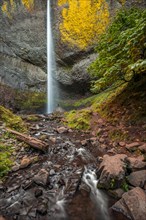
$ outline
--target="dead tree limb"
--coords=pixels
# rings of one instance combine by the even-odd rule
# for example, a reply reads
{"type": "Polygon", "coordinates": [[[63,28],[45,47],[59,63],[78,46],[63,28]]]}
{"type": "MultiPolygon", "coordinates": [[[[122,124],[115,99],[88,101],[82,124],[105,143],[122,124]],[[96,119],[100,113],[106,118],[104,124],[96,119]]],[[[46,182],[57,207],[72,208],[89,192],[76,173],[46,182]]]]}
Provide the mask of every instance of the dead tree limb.
{"type": "Polygon", "coordinates": [[[45,142],[31,136],[24,134],[21,133],[10,129],[8,127],[6,130],[11,133],[15,135],[17,137],[15,138],[26,143],[32,147],[36,149],[38,149],[44,152],[46,152],[48,148],[48,144],[45,142]]]}

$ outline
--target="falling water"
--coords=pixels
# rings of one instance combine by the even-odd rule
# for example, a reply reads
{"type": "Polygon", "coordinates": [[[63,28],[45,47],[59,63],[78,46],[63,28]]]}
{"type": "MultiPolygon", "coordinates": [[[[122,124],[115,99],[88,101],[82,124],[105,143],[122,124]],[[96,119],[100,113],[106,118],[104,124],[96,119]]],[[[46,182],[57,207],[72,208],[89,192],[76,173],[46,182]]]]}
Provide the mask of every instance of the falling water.
{"type": "Polygon", "coordinates": [[[53,40],[52,34],[51,21],[51,8],[50,1],[52,0],[47,0],[47,113],[52,113],[55,107],[54,95],[53,84],[53,74],[55,70],[55,59],[54,55],[53,40]]]}
{"type": "Polygon", "coordinates": [[[95,170],[87,169],[85,166],[85,170],[83,176],[83,181],[90,187],[92,195],[92,197],[97,206],[101,213],[100,214],[100,219],[103,220],[110,220],[110,217],[108,211],[108,200],[106,196],[103,192],[98,189],[97,190],[97,186],[98,180],[97,179],[95,170]]]}

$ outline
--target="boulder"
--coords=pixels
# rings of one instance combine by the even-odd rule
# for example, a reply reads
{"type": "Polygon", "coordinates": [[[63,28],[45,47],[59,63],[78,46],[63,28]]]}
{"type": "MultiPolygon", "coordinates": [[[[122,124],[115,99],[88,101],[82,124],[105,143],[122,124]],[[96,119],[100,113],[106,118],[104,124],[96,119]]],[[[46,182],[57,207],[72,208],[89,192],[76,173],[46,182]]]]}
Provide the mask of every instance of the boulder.
{"type": "Polygon", "coordinates": [[[146,162],[143,161],[144,158],[141,156],[140,156],[136,158],[132,157],[128,157],[127,159],[128,165],[129,163],[129,168],[133,170],[137,170],[144,169],[146,168],[146,162]]]}
{"type": "Polygon", "coordinates": [[[125,192],[123,189],[119,188],[118,189],[110,190],[109,192],[111,195],[112,196],[117,199],[120,199],[125,192]]]}
{"type": "Polygon", "coordinates": [[[120,186],[125,176],[125,174],[126,168],[125,170],[126,164],[126,160],[127,156],[124,154],[118,154],[114,156],[105,155],[103,156],[103,160],[99,167],[98,171],[97,172],[98,177],[99,175],[98,187],[101,188],[112,189],[116,188],[120,186]]]}
{"type": "Polygon", "coordinates": [[[126,149],[130,151],[134,151],[137,150],[140,145],[140,143],[138,142],[134,142],[126,145],[126,149]]]}
{"type": "Polygon", "coordinates": [[[146,170],[142,170],[140,171],[132,172],[127,178],[129,183],[133,186],[136,186],[134,187],[138,186],[142,188],[143,188],[146,182],[146,170]]]}
{"type": "Polygon", "coordinates": [[[32,162],[32,160],[30,158],[26,157],[25,157],[21,160],[20,169],[22,169],[28,167],[32,162]]]}
{"type": "Polygon", "coordinates": [[[146,216],[146,196],[145,191],[138,187],[135,188],[123,194],[122,198],[112,206],[112,209],[115,211],[120,212],[124,215],[128,217],[129,219],[134,220],[145,220],[146,216]]]}
{"type": "Polygon", "coordinates": [[[140,146],[139,149],[142,153],[146,153],[146,144],[144,144],[140,146]]]}
{"type": "Polygon", "coordinates": [[[36,184],[39,185],[46,186],[49,182],[49,172],[44,169],[42,169],[37,173],[39,174],[35,175],[33,179],[36,184]]]}
{"type": "Polygon", "coordinates": [[[57,133],[61,134],[64,133],[68,132],[68,128],[61,126],[63,127],[59,127],[56,129],[57,133]]]}

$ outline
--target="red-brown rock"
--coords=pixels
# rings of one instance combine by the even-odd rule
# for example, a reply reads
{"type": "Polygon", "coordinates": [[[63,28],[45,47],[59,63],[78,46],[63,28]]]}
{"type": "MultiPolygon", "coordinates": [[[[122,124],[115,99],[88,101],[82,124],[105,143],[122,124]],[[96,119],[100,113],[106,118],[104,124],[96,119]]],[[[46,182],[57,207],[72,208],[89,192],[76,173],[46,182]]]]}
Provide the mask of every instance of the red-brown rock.
{"type": "Polygon", "coordinates": [[[132,151],[133,151],[137,150],[140,145],[140,143],[138,142],[134,142],[126,145],[127,150],[132,151]]]}
{"type": "Polygon", "coordinates": [[[139,149],[142,153],[146,153],[146,144],[144,144],[140,146],[139,149]]]}
{"type": "Polygon", "coordinates": [[[140,171],[132,172],[127,178],[129,183],[133,186],[138,186],[142,188],[144,188],[144,184],[146,183],[146,170],[142,170],[140,171]]]}
{"type": "Polygon", "coordinates": [[[145,169],[146,167],[146,162],[143,161],[144,158],[142,157],[144,156],[140,156],[136,158],[132,157],[128,157],[127,159],[128,165],[129,163],[129,168],[133,169],[131,170],[136,170],[145,169]]]}
{"type": "Polygon", "coordinates": [[[112,209],[118,212],[120,212],[124,215],[128,217],[129,219],[134,220],[145,220],[146,218],[146,196],[145,191],[138,187],[135,188],[123,194],[122,198],[112,206],[112,209]]]}
{"type": "Polygon", "coordinates": [[[126,166],[125,161],[127,157],[127,155],[123,154],[118,154],[114,156],[105,155],[103,156],[103,160],[99,167],[98,172],[97,170],[97,175],[100,175],[98,185],[98,187],[109,189],[112,188],[116,188],[121,185],[123,178],[124,180],[125,174],[125,168],[126,166]]]}

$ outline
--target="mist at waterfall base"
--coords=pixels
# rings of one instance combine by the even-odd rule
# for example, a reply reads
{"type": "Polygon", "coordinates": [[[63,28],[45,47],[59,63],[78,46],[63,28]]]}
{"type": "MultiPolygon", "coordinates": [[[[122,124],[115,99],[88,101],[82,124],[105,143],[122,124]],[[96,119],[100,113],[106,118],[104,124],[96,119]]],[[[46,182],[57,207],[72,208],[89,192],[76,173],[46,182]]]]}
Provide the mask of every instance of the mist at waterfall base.
{"type": "Polygon", "coordinates": [[[51,17],[51,1],[49,0],[47,0],[47,113],[51,113],[55,110],[56,106],[55,99],[56,101],[56,90],[54,93],[53,83],[54,85],[53,78],[53,74],[54,74],[56,70],[55,57],[54,53],[53,38],[52,34],[51,17]]]}

